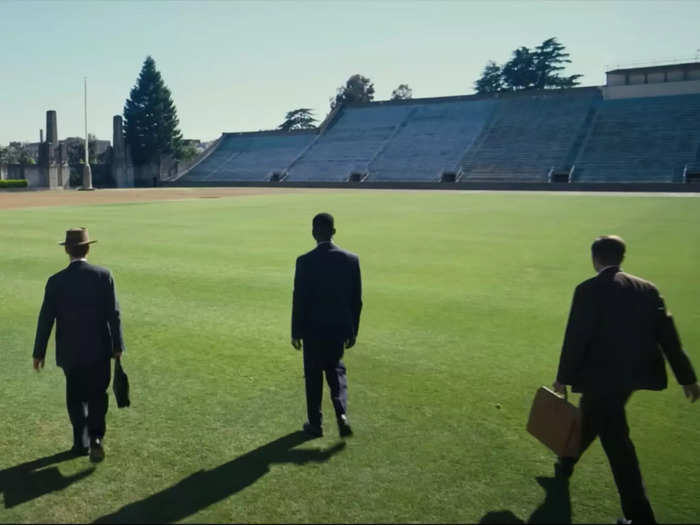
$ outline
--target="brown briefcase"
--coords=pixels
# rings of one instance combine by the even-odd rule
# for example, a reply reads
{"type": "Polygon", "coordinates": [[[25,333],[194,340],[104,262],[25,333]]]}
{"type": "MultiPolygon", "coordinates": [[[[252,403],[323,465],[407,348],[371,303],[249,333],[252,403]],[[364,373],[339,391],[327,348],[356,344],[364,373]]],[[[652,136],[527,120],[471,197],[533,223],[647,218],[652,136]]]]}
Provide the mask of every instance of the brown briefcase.
{"type": "Polygon", "coordinates": [[[551,390],[543,386],[537,390],[531,409],[526,430],[538,439],[560,457],[578,457],[580,445],[581,423],[580,410],[564,397],[558,395],[551,390]]]}

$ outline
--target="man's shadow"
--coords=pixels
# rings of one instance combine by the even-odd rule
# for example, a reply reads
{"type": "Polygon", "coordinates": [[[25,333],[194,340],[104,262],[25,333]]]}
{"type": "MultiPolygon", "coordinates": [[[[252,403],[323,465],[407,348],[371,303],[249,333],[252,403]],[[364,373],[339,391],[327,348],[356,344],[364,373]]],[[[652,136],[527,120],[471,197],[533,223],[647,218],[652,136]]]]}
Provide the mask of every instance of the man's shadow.
{"type": "Polygon", "coordinates": [[[73,483],[86,477],[94,472],[94,467],[86,469],[70,476],[63,476],[56,466],[47,467],[77,457],[70,452],[66,451],[34,460],[0,471],[0,490],[3,494],[5,508],[10,508],[55,491],[64,489],[73,483]]]}
{"type": "Polygon", "coordinates": [[[314,449],[292,450],[297,446],[310,439],[304,432],[294,432],[269,443],[210,470],[201,470],[185,478],[176,484],[141,500],[127,505],[115,512],[97,519],[94,523],[162,523],[179,521],[209,506],[234,494],[252,484],[268,472],[272,463],[288,463],[303,464],[309,462],[324,462],[345,447],[345,443],[341,442],[326,450],[314,449]]]}
{"type": "Polygon", "coordinates": [[[545,499],[533,512],[526,522],[521,519],[508,510],[492,511],[483,516],[479,522],[481,524],[512,524],[535,523],[562,523],[567,524],[571,523],[571,504],[568,479],[555,477],[535,477],[536,481],[545,491],[545,499]]]}

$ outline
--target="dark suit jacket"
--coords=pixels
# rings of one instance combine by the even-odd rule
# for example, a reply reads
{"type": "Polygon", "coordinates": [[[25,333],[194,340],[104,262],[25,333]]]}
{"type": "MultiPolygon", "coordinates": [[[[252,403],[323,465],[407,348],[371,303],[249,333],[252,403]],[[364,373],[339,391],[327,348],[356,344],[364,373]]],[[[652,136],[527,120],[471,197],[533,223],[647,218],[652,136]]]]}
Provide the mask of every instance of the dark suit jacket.
{"type": "Polygon", "coordinates": [[[80,366],[86,366],[111,357],[114,353],[124,351],[120,319],[120,313],[113,279],[109,270],[83,261],[75,261],[63,270],[50,277],[46,285],[44,299],[39,316],[33,356],[42,360],[45,356],[47,343],[55,320],[56,320],[56,359],[57,365],[67,370],[80,366]]]}
{"type": "Polygon", "coordinates": [[[344,340],[357,337],[362,306],[361,291],[361,279],[359,261],[357,255],[345,251],[331,243],[321,243],[313,250],[297,258],[294,284],[292,322],[292,338],[299,339],[314,337],[339,339],[344,340]]]}
{"type": "Polygon", "coordinates": [[[683,350],[671,316],[666,310],[664,302],[657,289],[652,283],[623,272],[617,267],[609,267],[596,276],[580,284],[575,291],[561,355],[557,379],[560,383],[572,385],[574,391],[597,393],[628,391],[639,389],[661,390],[667,387],[664,354],[680,384],[687,385],[697,381],[688,356],[683,350]]]}

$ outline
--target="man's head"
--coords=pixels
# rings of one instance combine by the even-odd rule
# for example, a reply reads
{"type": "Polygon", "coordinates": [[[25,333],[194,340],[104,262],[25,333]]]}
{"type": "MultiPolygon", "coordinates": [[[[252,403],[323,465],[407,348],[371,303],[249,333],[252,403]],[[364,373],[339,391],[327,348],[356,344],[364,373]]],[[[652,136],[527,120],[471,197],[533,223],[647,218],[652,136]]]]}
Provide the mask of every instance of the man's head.
{"type": "Polygon", "coordinates": [[[85,257],[89,251],[90,244],[97,242],[98,241],[90,241],[88,232],[86,228],[78,228],[74,229],[66,230],[66,237],[65,241],[59,244],[64,245],[66,253],[73,259],[79,259],[85,257]]]}
{"type": "Polygon", "coordinates": [[[622,262],[624,258],[626,247],[624,240],[620,237],[616,235],[605,235],[597,238],[593,243],[591,247],[592,258],[594,267],[598,271],[607,266],[619,266],[622,262]]]}
{"type": "Polygon", "coordinates": [[[314,239],[318,242],[325,242],[330,241],[332,237],[336,232],[334,228],[334,217],[328,213],[319,213],[313,218],[312,225],[312,232],[314,239]]]}

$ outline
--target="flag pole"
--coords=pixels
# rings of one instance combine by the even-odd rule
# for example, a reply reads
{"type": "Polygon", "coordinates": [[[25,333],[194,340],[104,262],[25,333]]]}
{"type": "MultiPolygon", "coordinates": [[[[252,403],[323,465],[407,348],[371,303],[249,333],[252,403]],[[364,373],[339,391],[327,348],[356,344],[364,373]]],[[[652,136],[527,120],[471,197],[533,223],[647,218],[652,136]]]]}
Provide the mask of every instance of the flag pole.
{"type": "Polygon", "coordinates": [[[84,77],[84,114],[85,136],[85,142],[84,146],[85,152],[85,156],[83,170],[83,183],[82,190],[93,190],[91,169],[89,162],[89,146],[87,120],[87,77],[84,77]]]}

